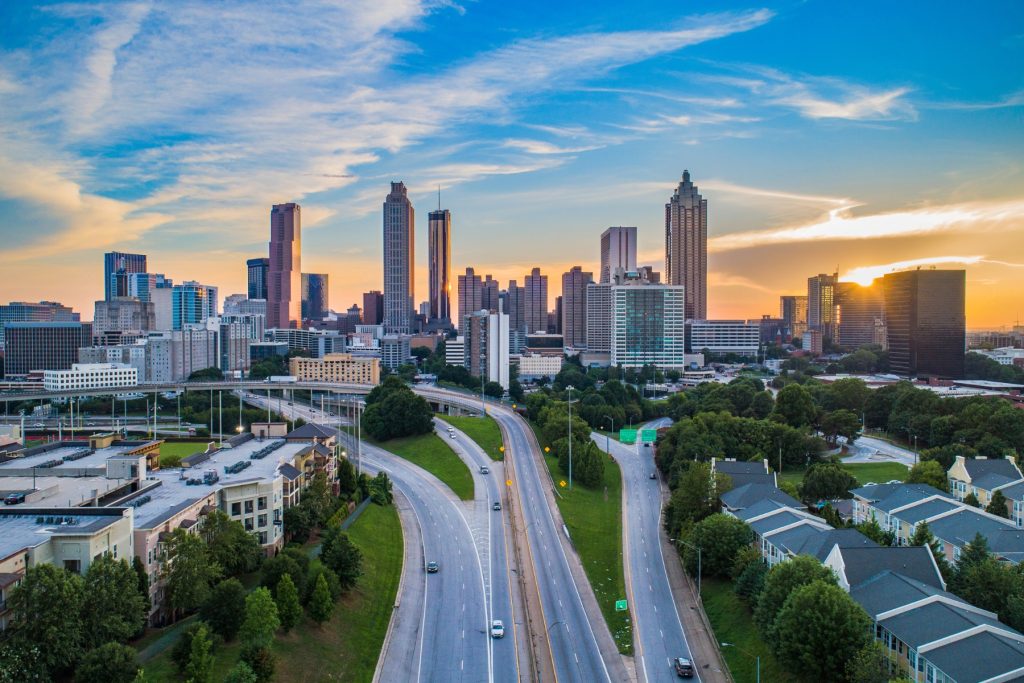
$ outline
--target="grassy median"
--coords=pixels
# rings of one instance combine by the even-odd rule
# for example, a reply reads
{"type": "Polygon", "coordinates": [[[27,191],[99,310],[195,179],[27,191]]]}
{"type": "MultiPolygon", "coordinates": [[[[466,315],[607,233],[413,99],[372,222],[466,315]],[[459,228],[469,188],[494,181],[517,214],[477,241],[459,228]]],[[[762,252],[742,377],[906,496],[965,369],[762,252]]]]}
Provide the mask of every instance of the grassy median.
{"type": "Polygon", "coordinates": [[[483,451],[493,460],[498,461],[503,460],[503,452],[500,450],[504,445],[500,429],[495,421],[490,417],[462,416],[440,416],[441,420],[462,431],[480,446],[483,451]]]}
{"type": "MultiPolygon", "coordinates": [[[[622,482],[619,467],[611,460],[605,459],[603,486],[592,489],[576,484],[572,490],[559,484],[568,478],[560,471],[556,457],[545,455],[544,460],[558,493],[556,501],[606,622],[620,652],[627,655],[633,655],[633,633],[630,612],[615,612],[615,601],[627,598],[624,574],[624,559],[622,543],[622,482]]],[[[543,449],[545,444],[542,434],[535,428],[535,433],[543,449]]]]}
{"type": "Polygon", "coordinates": [[[375,444],[380,447],[421,467],[434,475],[448,486],[461,500],[472,500],[474,496],[474,485],[472,476],[468,467],[450,447],[432,431],[431,433],[410,437],[398,438],[375,444]]]}

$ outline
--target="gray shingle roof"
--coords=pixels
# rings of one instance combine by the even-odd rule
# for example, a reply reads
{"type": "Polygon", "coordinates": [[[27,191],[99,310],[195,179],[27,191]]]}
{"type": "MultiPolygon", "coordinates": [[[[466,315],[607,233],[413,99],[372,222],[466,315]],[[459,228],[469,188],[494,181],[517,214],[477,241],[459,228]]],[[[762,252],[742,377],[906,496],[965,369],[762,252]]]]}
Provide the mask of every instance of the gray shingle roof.
{"type": "Polygon", "coordinates": [[[1005,486],[1000,489],[1007,498],[1011,500],[1024,500],[1024,480],[1005,486]]]}
{"type": "Polygon", "coordinates": [[[901,484],[892,486],[896,487],[887,495],[879,499],[874,503],[874,507],[884,512],[889,512],[894,509],[934,496],[940,496],[952,500],[952,496],[948,493],[925,484],[901,484]]]}
{"type": "Polygon", "coordinates": [[[909,508],[893,513],[897,518],[910,524],[915,524],[920,521],[928,518],[960,507],[960,504],[950,499],[943,498],[921,503],[909,508]]]}
{"type": "Polygon", "coordinates": [[[887,569],[941,589],[943,584],[929,547],[883,547],[873,548],[854,547],[841,549],[846,579],[850,586],[855,586],[887,569]]]}
{"type": "MultiPolygon", "coordinates": [[[[801,521],[816,521],[812,516],[809,520],[807,516],[801,515],[789,510],[785,510],[781,512],[751,523],[750,526],[756,534],[761,535],[801,521]]],[[[826,524],[821,520],[816,520],[821,524],[826,524]]]]}
{"type": "Polygon", "coordinates": [[[1021,473],[1012,460],[1001,458],[966,458],[964,462],[964,466],[971,479],[972,485],[987,490],[1022,479],[1021,473]]]}
{"type": "MultiPolygon", "coordinates": [[[[1024,667],[1024,645],[1012,638],[988,632],[983,632],[926,652],[924,656],[948,676],[961,683],[973,683],[990,679],[1001,674],[1012,672],[1024,667]]],[[[1019,676],[1004,680],[1021,681],[1024,676],[1019,676]]]]}
{"type": "Polygon", "coordinates": [[[340,432],[333,428],[313,423],[307,423],[286,435],[285,440],[324,438],[336,437],[340,432]]]}
{"type": "Polygon", "coordinates": [[[904,484],[875,484],[857,488],[850,491],[852,496],[872,502],[881,500],[889,495],[904,484]]]}
{"type": "Polygon", "coordinates": [[[279,473],[287,479],[292,481],[302,476],[302,472],[290,464],[284,463],[279,468],[279,473]]]}
{"type": "Polygon", "coordinates": [[[1016,529],[1010,521],[997,519],[976,509],[965,505],[961,510],[928,523],[933,535],[942,540],[961,547],[973,540],[976,534],[980,533],[990,539],[1000,531],[1016,529]]]}
{"type": "Polygon", "coordinates": [[[979,614],[970,610],[940,602],[935,602],[908,610],[897,615],[880,620],[880,624],[900,640],[914,648],[969,629],[981,624],[988,624],[1002,628],[1006,628],[994,618],[979,614]]]}
{"type": "Polygon", "coordinates": [[[771,512],[775,510],[786,508],[794,509],[780,501],[772,499],[765,499],[747,507],[748,508],[738,510],[733,513],[739,519],[746,521],[763,514],[771,512]]]}
{"type": "Polygon", "coordinates": [[[960,598],[949,592],[930,584],[922,582],[891,570],[884,570],[868,579],[851,587],[850,595],[873,619],[882,612],[900,607],[934,595],[939,595],[961,602],[960,598]]]}
{"type": "Polygon", "coordinates": [[[746,508],[763,500],[770,500],[777,501],[796,509],[802,507],[801,503],[775,486],[761,483],[749,483],[732,489],[721,496],[722,503],[731,510],[737,510],[746,508]]]}
{"type": "Polygon", "coordinates": [[[763,461],[739,461],[716,459],[713,464],[714,471],[729,476],[734,490],[748,484],[762,484],[776,486],[775,472],[770,472],[763,461]]]}

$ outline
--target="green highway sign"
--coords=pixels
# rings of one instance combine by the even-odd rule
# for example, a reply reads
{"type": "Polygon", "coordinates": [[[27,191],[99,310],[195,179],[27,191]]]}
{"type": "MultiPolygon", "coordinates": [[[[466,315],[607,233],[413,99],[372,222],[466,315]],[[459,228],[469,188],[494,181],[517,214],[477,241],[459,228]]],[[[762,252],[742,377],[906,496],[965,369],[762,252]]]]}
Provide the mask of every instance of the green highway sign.
{"type": "Polygon", "coordinates": [[[627,611],[627,600],[624,599],[615,601],[615,610],[618,612],[622,612],[627,611]]]}
{"type": "Polygon", "coordinates": [[[626,444],[632,444],[636,442],[638,430],[634,429],[620,429],[619,436],[619,442],[626,444]]]}
{"type": "Polygon", "coordinates": [[[657,434],[656,430],[650,429],[645,429],[641,431],[641,441],[645,443],[652,443],[656,442],[657,434]]]}

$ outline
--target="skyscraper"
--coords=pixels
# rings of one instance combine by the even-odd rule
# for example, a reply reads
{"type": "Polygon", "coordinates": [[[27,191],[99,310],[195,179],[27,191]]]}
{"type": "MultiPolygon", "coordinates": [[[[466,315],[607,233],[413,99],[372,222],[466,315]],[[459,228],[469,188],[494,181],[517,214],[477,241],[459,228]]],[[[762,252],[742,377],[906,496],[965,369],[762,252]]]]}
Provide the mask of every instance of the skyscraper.
{"type": "Polygon", "coordinates": [[[835,318],[835,291],[838,280],[838,274],[819,274],[808,279],[807,299],[808,305],[807,323],[809,328],[820,332],[824,338],[836,339],[835,318]]]}
{"type": "Polygon", "coordinates": [[[4,327],[5,323],[22,322],[80,322],[80,314],[75,312],[71,308],[56,302],[43,301],[38,303],[20,302],[11,302],[6,305],[0,305],[0,350],[2,350],[5,342],[4,327]]]}
{"type": "Polygon", "coordinates": [[[465,274],[458,276],[458,306],[459,316],[457,324],[460,330],[465,323],[466,316],[480,310],[482,306],[482,284],[481,277],[477,275],[472,267],[467,267],[465,274]]]}
{"type": "Polygon", "coordinates": [[[171,329],[176,330],[183,330],[186,325],[200,323],[208,318],[217,317],[218,313],[218,288],[214,286],[207,286],[194,281],[189,281],[173,287],[171,291],[171,314],[172,318],[171,329]]]}
{"type": "Polygon", "coordinates": [[[875,344],[875,332],[884,318],[884,298],[881,283],[864,286],[854,282],[837,282],[835,293],[837,342],[840,346],[853,350],[861,346],[875,344]]]}
{"type": "Polygon", "coordinates": [[[584,272],[580,266],[575,266],[562,275],[562,296],[561,329],[564,339],[565,346],[571,348],[582,348],[586,346],[587,307],[586,302],[588,284],[593,283],[593,274],[589,272],[584,272]]]}
{"type": "Polygon", "coordinates": [[[540,268],[533,268],[530,275],[525,276],[524,287],[524,305],[525,324],[529,333],[547,330],[548,302],[548,277],[541,274],[540,268]]]}
{"type": "Polygon", "coordinates": [[[366,325],[380,325],[383,321],[383,295],[379,290],[374,290],[363,294],[363,300],[362,323],[366,325]]]}
{"type": "Polygon", "coordinates": [[[497,311],[499,306],[500,290],[498,282],[491,277],[488,273],[481,284],[481,309],[492,311],[497,311]]]}
{"type": "Polygon", "coordinates": [[[451,292],[450,280],[451,272],[451,220],[450,211],[440,209],[430,212],[428,218],[429,300],[429,318],[451,320],[450,296],[451,292]]]}
{"type": "Polygon", "coordinates": [[[601,268],[599,276],[601,283],[608,283],[611,279],[611,275],[617,267],[628,271],[637,270],[637,228],[633,226],[629,227],[618,226],[609,228],[601,234],[601,268]]]}
{"type": "Polygon", "coordinates": [[[410,334],[412,330],[412,320],[414,313],[414,210],[403,182],[391,182],[391,189],[383,205],[383,250],[384,284],[383,290],[384,304],[383,323],[387,334],[410,334]]]}
{"type": "Polygon", "coordinates": [[[685,287],[677,286],[654,285],[631,281],[625,284],[617,284],[611,287],[611,365],[629,368],[641,368],[647,364],[662,368],[681,368],[686,366],[685,304],[686,300],[685,287]]]}
{"type": "Polygon", "coordinates": [[[302,293],[301,304],[301,314],[303,320],[322,320],[329,310],[329,297],[328,293],[329,283],[328,274],[302,273],[301,278],[302,293]]]}
{"type": "Polygon", "coordinates": [[[78,348],[92,346],[92,324],[69,321],[50,321],[48,322],[9,322],[5,324],[5,377],[25,375],[34,371],[68,369],[78,361],[78,348]]]}
{"type": "Polygon", "coordinates": [[[665,208],[666,284],[685,287],[686,319],[707,319],[707,200],[703,199],[695,185],[691,182],[688,170],[684,170],[681,182],[665,208]]]}
{"type": "Polygon", "coordinates": [[[120,296],[128,296],[128,288],[127,275],[131,273],[147,273],[147,255],[116,252],[109,252],[104,254],[104,299],[108,300],[120,296]]]}
{"type": "Polygon", "coordinates": [[[267,328],[297,328],[301,326],[301,207],[295,203],[273,205],[271,213],[271,238],[269,246],[269,264],[267,286],[267,328]]]}
{"type": "Polygon", "coordinates": [[[799,295],[785,295],[780,297],[780,316],[783,320],[791,335],[794,339],[802,337],[807,328],[807,321],[808,297],[799,295]]]}
{"type": "Polygon", "coordinates": [[[964,374],[966,334],[965,329],[965,270],[914,270],[885,275],[881,283],[883,288],[890,367],[893,372],[903,376],[961,378],[964,374]]]}
{"type": "Polygon", "coordinates": [[[526,341],[525,310],[525,296],[524,289],[518,286],[516,280],[510,280],[505,296],[504,310],[509,314],[510,350],[514,355],[520,353],[526,341]]]}
{"type": "Polygon", "coordinates": [[[248,280],[248,299],[262,299],[266,300],[268,297],[268,286],[270,258],[255,258],[247,260],[248,280]]]}

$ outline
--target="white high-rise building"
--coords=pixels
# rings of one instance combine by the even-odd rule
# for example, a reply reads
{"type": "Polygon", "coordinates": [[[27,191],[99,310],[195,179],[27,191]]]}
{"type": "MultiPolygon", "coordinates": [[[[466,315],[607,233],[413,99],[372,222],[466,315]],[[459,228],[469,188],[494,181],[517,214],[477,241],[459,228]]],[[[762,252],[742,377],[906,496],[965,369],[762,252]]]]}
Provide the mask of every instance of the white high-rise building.
{"type": "Polygon", "coordinates": [[[665,369],[686,367],[685,320],[685,287],[638,283],[616,285],[611,288],[612,309],[611,366],[639,368],[649,365],[665,369]]]}
{"type": "Polygon", "coordinates": [[[611,281],[612,273],[618,268],[628,271],[633,271],[637,269],[637,226],[618,226],[610,227],[601,234],[601,258],[600,283],[607,283],[611,281]]]}

